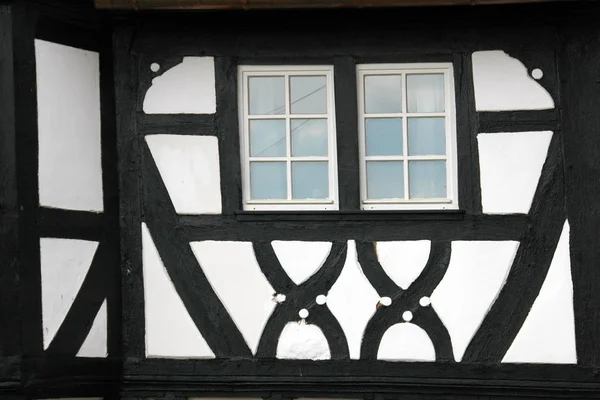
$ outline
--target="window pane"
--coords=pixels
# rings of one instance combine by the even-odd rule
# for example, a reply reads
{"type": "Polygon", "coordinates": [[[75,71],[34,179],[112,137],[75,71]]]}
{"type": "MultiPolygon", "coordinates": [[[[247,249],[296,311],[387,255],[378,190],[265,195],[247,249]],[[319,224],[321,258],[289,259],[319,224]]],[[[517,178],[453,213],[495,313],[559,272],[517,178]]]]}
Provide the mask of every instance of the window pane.
{"type": "Polygon", "coordinates": [[[366,134],[366,156],[393,155],[403,155],[403,130],[401,118],[369,118],[365,120],[366,134]]]}
{"type": "Polygon", "coordinates": [[[402,79],[401,75],[372,75],[364,77],[365,95],[365,113],[393,113],[402,112],[402,79]]]}
{"type": "Polygon", "coordinates": [[[250,162],[250,176],[251,198],[260,200],[271,199],[287,199],[287,183],[286,162],[250,162]]]}
{"type": "Polygon", "coordinates": [[[421,75],[411,74],[407,76],[407,92],[408,112],[415,112],[423,113],[436,112],[445,112],[444,82],[444,74],[425,74],[421,75]]]}
{"type": "Polygon", "coordinates": [[[285,77],[250,77],[248,82],[249,88],[249,115],[255,115],[285,114],[285,77]]]}
{"type": "Polygon", "coordinates": [[[409,186],[410,198],[447,198],[446,177],[446,161],[411,161],[409,164],[409,186]]]}
{"type": "Polygon", "coordinates": [[[292,191],[294,199],[328,199],[329,193],[328,162],[292,162],[292,191]]]}
{"type": "Polygon", "coordinates": [[[286,156],[286,131],[285,120],[250,120],[250,155],[253,157],[261,157],[286,156]]]}
{"type": "Polygon", "coordinates": [[[446,147],[445,134],[445,118],[408,118],[408,145],[409,155],[444,155],[446,147]]]}
{"type": "Polygon", "coordinates": [[[327,113],[327,103],[326,76],[292,76],[290,79],[290,91],[291,113],[296,114],[323,114],[327,113]]]}
{"type": "Polygon", "coordinates": [[[327,156],[328,152],[328,140],[327,119],[295,119],[291,121],[292,156],[327,156]]]}
{"type": "Polygon", "coordinates": [[[404,198],[404,183],[403,162],[391,161],[387,161],[377,162],[374,161],[366,163],[367,181],[367,197],[370,199],[381,199],[404,198]]]}

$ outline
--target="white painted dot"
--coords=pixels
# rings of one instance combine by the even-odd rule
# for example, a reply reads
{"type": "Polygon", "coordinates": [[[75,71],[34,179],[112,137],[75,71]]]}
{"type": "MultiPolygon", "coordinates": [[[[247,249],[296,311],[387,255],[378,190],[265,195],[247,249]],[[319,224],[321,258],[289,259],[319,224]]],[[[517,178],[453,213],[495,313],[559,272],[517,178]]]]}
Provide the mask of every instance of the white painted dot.
{"type": "Polygon", "coordinates": [[[532,73],[531,72],[533,78],[537,80],[541,79],[543,76],[543,71],[541,69],[537,68],[533,70],[532,73]]]}
{"type": "Polygon", "coordinates": [[[431,301],[429,297],[425,296],[419,300],[419,304],[423,307],[428,307],[431,303],[431,301]]]}
{"type": "Polygon", "coordinates": [[[278,303],[283,303],[286,299],[286,295],[284,294],[277,294],[275,297],[275,301],[278,303]]]}
{"type": "Polygon", "coordinates": [[[381,297],[380,300],[380,304],[384,306],[390,306],[392,303],[392,301],[390,297],[381,297]]]}
{"type": "Polygon", "coordinates": [[[307,318],[309,315],[309,311],[307,309],[303,309],[299,311],[299,317],[303,319],[307,318]]]}
{"type": "Polygon", "coordinates": [[[151,71],[154,72],[158,72],[160,68],[160,65],[157,63],[152,63],[150,66],[151,71]]]}
{"type": "Polygon", "coordinates": [[[319,305],[324,305],[326,303],[327,299],[328,298],[324,295],[318,295],[316,299],[316,303],[319,305]]]}
{"type": "Polygon", "coordinates": [[[408,311],[405,311],[402,316],[403,320],[407,322],[409,322],[413,319],[413,315],[412,312],[408,311]]]}

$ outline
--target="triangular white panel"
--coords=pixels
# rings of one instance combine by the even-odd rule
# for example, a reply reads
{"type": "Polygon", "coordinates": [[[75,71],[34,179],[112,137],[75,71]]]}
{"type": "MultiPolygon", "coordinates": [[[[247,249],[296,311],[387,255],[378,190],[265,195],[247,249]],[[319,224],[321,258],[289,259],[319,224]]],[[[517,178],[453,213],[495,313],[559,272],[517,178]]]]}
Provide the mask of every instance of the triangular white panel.
{"type": "Polygon", "coordinates": [[[571,274],[569,243],[569,226],[566,222],[564,227],[549,270],[541,290],[522,327],[504,358],[503,362],[512,363],[535,363],[576,364],[577,360],[575,336],[573,301],[573,286],[571,274]]]}
{"type": "Polygon", "coordinates": [[[216,137],[208,136],[176,135],[147,135],[146,140],[177,213],[182,214],[220,214],[222,209],[221,198],[218,141],[216,137]]]}
{"type": "Polygon", "coordinates": [[[272,245],[278,259],[288,275],[296,284],[300,284],[305,281],[316,272],[320,269],[330,252],[332,245],[330,242],[313,242],[291,241],[273,241],[272,245]]]}
{"type": "Polygon", "coordinates": [[[346,336],[349,347],[350,359],[360,359],[360,351],[364,330],[369,320],[375,312],[380,298],[363,273],[358,261],[355,242],[349,241],[346,261],[343,269],[339,277],[327,295],[327,305],[340,324],[346,336]]]}
{"type": "Polygon", "coordinates": [[[378,351],[378,359],[392,361],[435,361],[435,349],[428,335],[423,329],[416,325],[409,323],[400,323],[394,325],[387,330],[383,336],[378,351]]]}
{"type": "Polygon", "coordinates": [[[329,346],[325,337],[320,328],[315,325],[309,324],[302,322],[290,322],[284,328],[280,336],[278,344],[276,357],[280,359],[299,359],[322,360],[331,358],[329,346]]]}
{"type": "Polygon", "coordinates": [[[105,300],[98,312],[91,328],[84,342],[78,352],[76,357],[90,357],[103,358],[107,356],[107,301],[105,300]]]}
{"type": "Polygon", "coordinates": [[[143,111],[148,114],[214,114],[216,110],[216,97],[214,63],[213,57],[184,57],[182,63],[166,71],[160,76],[153,79],[152,85],[147,92],[143,104],[143,111]]]}
{"type": "Polygon", "coordinates": [[[142,229],[143,265],[145,313],[146,341],[146,357],[183,358],[214,358],[214,354],[199,331],[191,318],[166,271],[147,226],[143,222],[142,229]]]}
{"type": "Polygon", "coordinates": [[[40,238],[42,293],[43,333],[44,349],[48,347],[66,316],[79,290],[90,267],[99,242],[72,239],[40,238]]]}
{"type": "Polygon", "coordinates": [[[275,306],[274,296],[275,292],[260,269],[253,250],[252,244],[247,242],[216,241],[190,242],[192,249],[211,285],[235,322],[253,353],[255,353],[265,325],[275,306]]]}
{"type": "Polygon", "coordinates": [[[545,89],[529,75],[526,67],[518,60],[501,51],[481,51],[473,53],[472,58],[476,106],[476,111],[541,110],[555,108],[553,99],[545,89]]]}
{"type": "Polygon", "coordinates": [[[452,253],[449,267],[443,279],[431,296],[431,303],[449,332],[456,361],[460,361],[469,343],[492,305],[505,282],[513,262],[519,243],[512,241],[457,241],[452,243],[452,253]]]}
{"type": "Polygon", "coordinates": [[[484,213],[495,214],[528,213],[533,199],[547,154],[552,135],[550,131],[534,132],[478,134],[482,207],[484,213]]]}
{"type": "Polygon", "coordinates": [[[428,261],[431,244],[429,240],[423,240],[419,241],[376,242],[376,249],[379,262],[386,273],[393,281],[403,289],[407,289],[415,280],[420,274],[428,261]]]}

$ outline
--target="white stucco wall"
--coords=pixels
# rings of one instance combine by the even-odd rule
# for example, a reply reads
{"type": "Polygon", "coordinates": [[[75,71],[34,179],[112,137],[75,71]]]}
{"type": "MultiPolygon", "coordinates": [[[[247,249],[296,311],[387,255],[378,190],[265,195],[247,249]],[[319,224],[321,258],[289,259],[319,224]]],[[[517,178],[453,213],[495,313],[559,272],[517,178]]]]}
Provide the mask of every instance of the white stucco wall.
{"type": "Polygon", "coordinates": [[[105,300],[98,312],[90,330],[84,342],[78,352],[76,357],[83,357],[100,358],[107,357],[107,301],[105,300]]]}
{"type": "Polygon", "coordinates": [[[280,336],[277,348],[276,357],[280,359],[299,359],[320,360],[331,359],[330,350],[326,339],[322,331],[319,327],[301,321],[299,322],[290,322],[284,328],[280,336]]]}
{"type": "Polygon", "coordinates": [[[329,254],[332,245],[331,242],[313,242],[291,241],[273,241],[272,245],[278,259],[288,275],[296,284],[300,284],[306,280],[320,269],[329,254]]]}
{"type": "Polygon", "coordinates": [[[379,262],[388,276],[393,279],[395,283],[403,289],[407,289],[421,273],[427,263],[429,256],[431,244],[429,240],[422,240],[420,241],[399,241],[377,242],[376,247],[379,262]]]}
{"type": "Polygon", "coordinates": [[[99,56],[97,52],[78,49],[37,39],[35,43],[38,114],[39,164],[39,197],[40,205],[50,207],[76,210],[103,211],[103,199],[101,153],[101,136],[99,74],[99,56]]]}
{"type": "Polygon", "coordinates": [[[400,323],[392,326],[385,333],[381,341],[378,352],[378,359],[390,361],[435,361],[435,349],[428,335],[422,328],[410,323],[400,323]]]}

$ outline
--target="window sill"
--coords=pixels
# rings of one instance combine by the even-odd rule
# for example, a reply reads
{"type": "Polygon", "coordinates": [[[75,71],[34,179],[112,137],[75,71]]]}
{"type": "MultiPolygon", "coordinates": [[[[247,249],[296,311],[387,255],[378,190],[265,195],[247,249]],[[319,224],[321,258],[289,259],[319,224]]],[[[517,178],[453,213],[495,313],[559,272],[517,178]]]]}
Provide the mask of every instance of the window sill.
{"type": "Polygon", "coordinates": [[[246,221],[250,222],[265,221],[433,221],[460,220],[464,219],[465,210],[377,210],[375,211],[237,211],[236,216],[237,220],[242,222],[246,221]]]}

